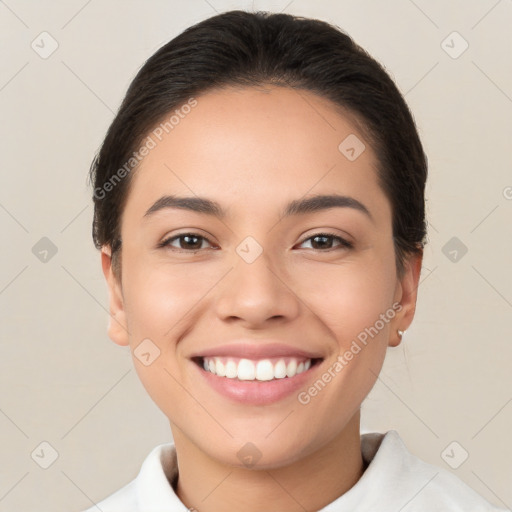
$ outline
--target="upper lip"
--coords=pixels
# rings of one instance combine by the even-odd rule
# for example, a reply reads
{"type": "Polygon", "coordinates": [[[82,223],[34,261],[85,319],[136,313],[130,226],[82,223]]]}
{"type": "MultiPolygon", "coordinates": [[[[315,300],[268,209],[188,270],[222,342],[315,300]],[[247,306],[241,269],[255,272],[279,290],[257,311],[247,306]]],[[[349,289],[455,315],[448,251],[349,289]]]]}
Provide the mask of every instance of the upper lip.
{"type": "Polygon", "coordinates": [[[256,341],[225,344],[199,351],[190,356],[191,358],[198,357],[213,357],[218,356],[254,359],[258,359],[282,357],[292,357],[314,359],[323,357],[317,352],[312,352],[289,345],[281,343],[271,342],[272,343],[260,341],[256,341]]]}

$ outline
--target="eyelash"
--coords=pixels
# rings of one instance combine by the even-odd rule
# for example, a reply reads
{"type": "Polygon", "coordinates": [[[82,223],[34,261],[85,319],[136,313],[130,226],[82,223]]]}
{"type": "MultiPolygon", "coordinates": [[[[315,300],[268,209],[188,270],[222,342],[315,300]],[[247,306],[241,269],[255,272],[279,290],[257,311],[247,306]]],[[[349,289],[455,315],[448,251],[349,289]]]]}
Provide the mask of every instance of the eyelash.
{"type": "MultiPolygon", "coordinates": [[[[339,241],[340,245],[338,248],[331,248],[326,250],[316,249],[316,251],[323,252],[329,252],[340,248],[351,249],[354,247],[352,243],[335,234],[326,232],[318,232],[302,240],[299,244],[300,245],[309,240],[319,237],[329,237],[339,241]]],[[[200,251],[202,249],[194,250],[180,249],[170,246],[171,242],[186,236],[190,236],[204,240],[211,243],[207,238],[199,234],[190,232],[191,233],[183,233],[166,239],[158,244],[158,248],[169,248],[174,251],[179,252],[184,252],[195,253],[200,251]]]]}

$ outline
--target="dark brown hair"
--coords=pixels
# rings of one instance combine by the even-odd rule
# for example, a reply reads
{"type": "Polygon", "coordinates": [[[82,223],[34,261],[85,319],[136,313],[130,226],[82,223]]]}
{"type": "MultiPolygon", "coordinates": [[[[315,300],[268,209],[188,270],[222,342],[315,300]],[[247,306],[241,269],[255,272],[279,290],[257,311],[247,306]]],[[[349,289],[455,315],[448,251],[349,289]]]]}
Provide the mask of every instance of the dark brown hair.
{"type": "Polygon", "coordinates": [[[134,78],[97,154],[91,165],[90,178],[94,188],[94,206],[93,237],[96,247],[110,245],[115,261],[120,247],[120,221],[136,161],[134,155],[144,138],[160,121],[194,97],[213,89],[229,86],[250,87],[268,84],[310,91],[330,100],[342,111],[348,112],[358,121],[378,158],[378,182],[392,206],[392,225],[398,275],[402,275],[406,256],[411,253],[422,253],[425,242],[426,230],[424,189],[427,177],[427,160],[408,106],[393,81],[381,65],[339,28],[323,21],[282,14],[263,12],[253,13],[237,10],[219,14],[190,27],[162,47],[148,59],[134,78]]]}

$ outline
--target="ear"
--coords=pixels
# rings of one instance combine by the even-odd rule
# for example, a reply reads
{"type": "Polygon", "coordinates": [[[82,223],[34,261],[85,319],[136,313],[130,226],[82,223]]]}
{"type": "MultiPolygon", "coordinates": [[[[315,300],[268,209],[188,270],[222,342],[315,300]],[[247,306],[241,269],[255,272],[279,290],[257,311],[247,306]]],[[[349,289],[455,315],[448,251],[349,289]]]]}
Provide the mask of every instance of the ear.
{"type": "Polygon", "coordinates": [[[405,331],[411,324],[415,314],[418,288],[423,256],[423,252],[416,254],[411,254],[404,263],[405,268],[403,277],[398,280],[395,294],[394,303],[400,303],[402,308],[395,316],[393,320],[391,333],[388,345],[392,347],[398,346],[401,342],[401,338],[398,334],[397,330],[405,331]]]}
{"type": "Polygon", "coordinates": [[[114,273],[112,266],[111,250],[109,246],[104,246],[101,251],[101,260],[103,273],[107,283],[109,294],[109,300],[110,320],[108,328],[108,334],[112,341],[121,346],[128,346],[129,342],[128,331],[126,323],[126,316],[124,308],[124,304],[120,282],[114,273]]]}

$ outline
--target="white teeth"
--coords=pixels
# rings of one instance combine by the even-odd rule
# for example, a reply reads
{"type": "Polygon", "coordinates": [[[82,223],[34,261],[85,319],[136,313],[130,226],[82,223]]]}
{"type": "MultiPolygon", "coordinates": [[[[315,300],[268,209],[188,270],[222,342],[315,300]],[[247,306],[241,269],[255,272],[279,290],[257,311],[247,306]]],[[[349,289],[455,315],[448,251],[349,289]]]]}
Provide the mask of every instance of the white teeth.
{"type": "Polygon", "coordinates": [[[280,359],[276,364],[274,368],[274,377],[278,379],[286,377],[286,365],[284,360],[280,359]]]}
{"type": "Polygon", "coordinates": [[[257,363],[256,370],[256,379],[262,381],[266,381],[274,379],[274,368],[270,360],[261,360],[257,363]]]}
{"type": "Polygon", "coordinates": [[[288,377],[292,377],[296,375],[297,365],[297,361],[292,359],[288,364],[287,367],[287,371],[286,373],[288,377]]]}
{"type": "Polygon", "coordinates": [[[207,371],[222,377],[247,381],[268,381],[276,379],[290,378],[303,372],[308,370],[311,366],[311,359],[303,360],[299,360],[296,358],[264,359],[256,361],[245,359],[236,359],[216,357],[208,357],[203,359],[203,368],[207,371]]]}
{"type": "Polygon", "coordinates": [[[233,360],[229,360],[226,365],[226,372],[225,376],[228,378],[232,378],[232,379],[237,377],[237,365],[233,360]]]}
{"type": "Polygon", "coordinates": [[[215,365],[216,373],[219,376],[225,376],[226,374],[226,370],[224,365],[221,360],[217,360],[215,365]]]}
{"type": "Polygon", "coordinates": [[[237,374],[239,380],[255,380],[255,366],[253,362],[247,359],[241,359],[238,365],[238,369],[237,374]]]}

